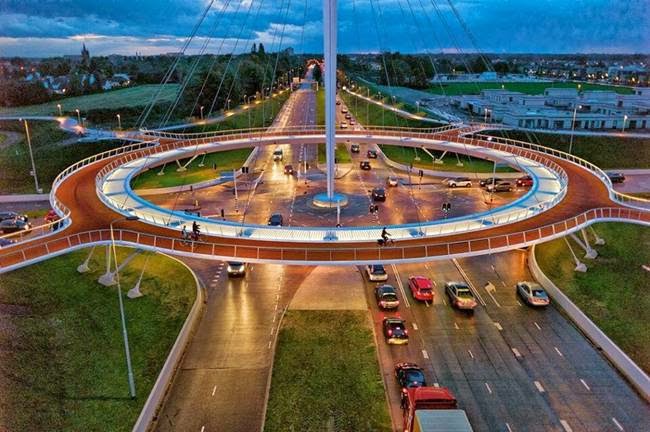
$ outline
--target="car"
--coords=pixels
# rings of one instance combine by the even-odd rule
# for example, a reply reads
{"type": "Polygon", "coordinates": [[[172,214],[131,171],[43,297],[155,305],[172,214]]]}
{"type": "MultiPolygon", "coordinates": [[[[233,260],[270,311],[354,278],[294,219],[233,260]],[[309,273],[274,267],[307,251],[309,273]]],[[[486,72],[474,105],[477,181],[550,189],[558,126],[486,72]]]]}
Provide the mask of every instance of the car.
{"type": "Polygon", "coordinates": [[[605,172],[612,183],[624,183],[626,179],[624,174],[619,172],[605,172]]]}
{"type": "Polygon", "coordinates": [[[13,219],[7,219],[0,221],[0,230],[3,234],[7,234],[17,232],[23,230],[28,230],[32,227],[30,223],[21,218],[17,218],[13,219]]]}
{"type": "Polygon", "coordinates": [[[356,121],[354,119],[350,119],[349,122],[349,124],[353,126],[356,125],[356,121]]]}
{"type": "Polygon", "coordinates": [[[489,192],[508,192],[512,191],[513,187],[512,183],[504,181],[499,183],[487,185],[485,189],[489,192]]]}
{"type": "Polygon", "coordinates": [[[396,363],[394,368],[397,381],[402,390],[409,388],[423,387],[427,386],[426,380],[423,369],[418,366],[417,364],[409,362],[399,362],[401,363],[396,363]]]}
{"type": "Polygon", "coordinates": [[[502,181],[503,181],[503,179],[494,177],[489,177],[491,178],[482,179],[478,182],[481,187],[485,187],[491,184],[498,183],[502,181]]]}
{"type": "Polygon", "coordinates": [[[346,118],[344,119],[350,120],[352,118],[351,114],[347,113],[346,113],[344,117],[346,118]]]}
{"type": "Polygon", "coordinates": [[[423,301],[433,301],[434,297],[432,281],[428,278],[423,276],[410,276],[408,280],[409,287],[413,296],[416,300],[423,301]]]}
{"type": "Polygon", "coordinates": [[[283,159],[283,150],[278,148],[273,153],[273,160],[276,161],[282,161],[283,159]]]}
{"type": "Polygon", "coordinates": [[[388,280],[388,275],[385,270],[384,266],[379,264],[372,264],[366,266],[366,272],[370,281],[375,281],[382,282],[388,280]]]}
{"type": "Polygon", "coordinates": [[[531,176],[525,176],[518,178],[515,183],[517,187],[532,187],[534,182],[531,176]]]}
{"type": "Polygon", "coordinates": [[[240,262],[228,262],[227,265],[227,270],[228,276],[244,276],[246,272],[246,263],[240,262]]]}
{"type": "Polygon", "coordinates": [[[0,212],[0,221],[9,220],[14,220],[16,219],[21,220],[25,222],[28,222],[28,218],[29,219],[27,215],[23,215],[12,211],[4,211],[0,212]]]}
{"type": "Polygon", "coordinates": [[[284,174],[291,175],[294,173],[293,166],[289,164],[284,166],[284,174]]]}
{"type": "Polygon", "coordinates": [[[371,170],[371,166],[369,161],[367,160],[365,160],[360,162],[360,169],[365,170],[371,170]]]}
{"type": "Polygon", "coordinates": [[[399,305],[399,302],[395,288],[392,285],[385,284],[375,287],[375,296],[378,306],[382,309],[397,309],[399,305]]]}
{"type": "Polygon", "coordinates": [[[370,159],[376,159],[377,157],[377,151],[375,150],[367,150],[367,157],[370,159]]]}
{"type": "Polygon", "coordinates": [[[473,294],[468,285],[462,282],[447,282],[445,285],[445,291],[449,299],[452,306],[458,309],[463,310],[473,311],[477,304],[473,294]]]}
{"type": "Polygon", "coordinates": [[[382,188],[374,188],[371,193],[373,202],[374,201],[378,201],[385,202],[386,200],[386,194],[384,189],[382,188]]]}
{"type": "Polygon", "coordinates": [[[4,238],[0,238],[0,248],[2,248],[10,245],[15,243],[15,241],[13,240],[8,239],[4,238]]]}
{"type": "Polygon", "coordinates": [[[398,178],[395,176],[388,176],[387,179],[387,185],[391,187],[395,187],[398,186],[398,178]]]}
{"type": "Polygon", "coordinates": [[[341,122],[340,124],[340,128],[343,129],[348,128],[348,123],[346,122],[341,122]]]}
{"type": "Polygon", "coordinates": [[[472,183],[470,179],[466,177],[459,177],[455,178],[449,179],[447,181],[447,186],[452,188],[461,187],[471,187],[472,183]]]}
{"type": "Polygon", "coordinates": [[[351,144],[350,149],[352,153],[360,153],[360,145],[355,143],[356,144],[351,144]]]}
{"type": "Polygon", "coordinates": [[[276,226],[281,227],[283,224],[283,218],[282,214],[278,213],[274,213],[269,217],[268,221],[268,225],[271,226],[276,226]]]}
{"type": "Polygon", "coordinates": [[[346,107],[342,107],[341,109],[341,113],[344,114],[348,113],[348,109],[346,107]]]}
{"type": "Polygon", "coordinates": [[[543,288],[538,284],[533,282],[523,281],[516,284],[516,289],[518,294],[524,301],[526,303],[531,306],[547,306],[550,304],[550,300],[547,294],[543,288]]]}
{"type": "Polygon", "coordinates": [[[408,331],[406,327],[406,321],[398,317],[388,317],[383,319],[382,324],[383,332],[385,339],[388,344],[408,344],[408,331]]]}
{"type": "Polygon", "coordinates": [[[341,105],[341,101],[340,100],[336,100],[336,105],[341,105]]]}

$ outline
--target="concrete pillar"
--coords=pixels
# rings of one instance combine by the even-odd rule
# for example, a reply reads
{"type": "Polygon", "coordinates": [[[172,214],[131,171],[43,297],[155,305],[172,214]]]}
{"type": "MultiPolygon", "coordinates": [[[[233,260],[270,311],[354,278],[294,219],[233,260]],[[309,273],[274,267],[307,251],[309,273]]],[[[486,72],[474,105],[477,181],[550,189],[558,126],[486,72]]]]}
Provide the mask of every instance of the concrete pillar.
{"type": "Polygon", "coordinates": [[[128,298],[133,299],[138,298],[143,296],[143,295],[140,290],[141,282],[146,268],[147,262],[148,264],[149,254],[146,259],[142,269],[139,277],[135,285],[132,289],[128,291],[127,296],[128,298]]]}
{"type": "Polygon", "coordinates": [[[111,271],[111,245],[106,245],[106,271],[98,280],[99,283],[106,286],[113,286],[116,282],[114,279],[113,273],[111,271]]]}
{"type": "Polygon", "coordinates": [[[334,196],[335,158],[335,140],[336,106],[335,102],[336,94],[336,59],[337,27],[337,0],[323,0],[324,43],[324,59],[325,109],[326,139],[327,189],[327,197],[331,202],[334,196]]]}
{"type": "Polygon", "coordinates": [[[603,245],[606,243],[604,239],[600,237],[599,236],[593,227],[593,225],[590,225],[589,227],[595,239],[595,244],[598,245],[603,245]]]}
{"type": "MultiPolygon", "coordinates": [[[[115,272],[110,272],[110,261],[107,260],[108,267],[108,271],[98,279],[99,283],[105,286],[111,286],[117,283],[115,278],[116,274],[129,264],[136,256],[142,252],[142,250],[138,249],[128,256],[117,268],[115,272]]],[[[108,247],[107,250],[110,255],[110,247],[108,247]]]]}
{"type": "Polygon", "coordinates": [[[565,237],[563,237],[568,247],[576,265],[575,269],[574,270],[579,272],[583,272],[583,273],[587,271],[587,268],[585,264],[580,261],[574,252],[568,240],[565,235],[565,237]]]}
{"type": "Polygon", "coordinates": [[[582,236],[582,240],[574,233],[570,234],[571,238],[585,251],[585,258],[590,259],[594,259],[598,256],[598,252],[590,246],[584,230],[579,230],[582,236]]]}
{"type": "Polygon", "coordinates": [[[90,270],[89,266],[89,262],[91,258],[96,246],[93,246],[90,252],[84,262],[77,267],[77,271],[80,273],[85,273],[89,271],[90,270]]]}

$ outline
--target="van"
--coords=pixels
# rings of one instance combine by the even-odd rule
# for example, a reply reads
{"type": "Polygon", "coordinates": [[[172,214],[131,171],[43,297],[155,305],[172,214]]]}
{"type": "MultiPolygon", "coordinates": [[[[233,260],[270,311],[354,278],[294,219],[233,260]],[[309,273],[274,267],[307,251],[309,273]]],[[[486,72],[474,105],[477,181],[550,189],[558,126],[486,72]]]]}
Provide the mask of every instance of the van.
{"type": "Polygon", "coordinates": [[[273,160],[276,161],[282,161],[283,159],[283,153],[282,149],[277,148],[273,153],[273,160]]]}

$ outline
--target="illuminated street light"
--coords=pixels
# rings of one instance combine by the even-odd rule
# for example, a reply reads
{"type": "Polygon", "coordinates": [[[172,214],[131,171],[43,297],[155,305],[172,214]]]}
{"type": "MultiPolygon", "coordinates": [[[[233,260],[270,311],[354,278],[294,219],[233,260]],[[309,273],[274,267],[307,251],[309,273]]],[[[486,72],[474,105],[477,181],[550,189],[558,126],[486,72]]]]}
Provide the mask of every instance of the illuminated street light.
{"type": "Polygon", "coordinates": [[[569,154],[573,153],[572,152],[573,138],[575,126],[577,111],[578,109],[582,109],[582,105],[576,105],[574,109],[573,116],[571,133],[570,138],[569,154]]]}
{"type": "Polygon", "coordinates": [[[203,112],[204,110],[204,106],[202,106],[204,105],[200,106],[200,117],[202,121],[204,118],[203,112]]]}
{"type": "Polygon", "coordinates": [[[79,109],[75,109],[77,115],[78,121],[78,125],[82,127],[83,127],[82,122],[81,124],[80,111],[79,109]]]}
{"type": "Polygon", "coordinates": [[[626,115],[624,115],[622,128],[621,133],[623,133],[625,129],[626,123],[628,119],[628,116],[626,115]]]}
{"type": "Polygon", "coordinates": [[[118,129],[121,130],[122,128],[121,121],[121,117],[119,113],[116,115],[118,122],[118,129]]]}
{"type": "Polygon", "coordinates": [[[59,116],[62,117],[62,108],[61,104],[57,104],[58,112],[59,112],[59,116]]]}

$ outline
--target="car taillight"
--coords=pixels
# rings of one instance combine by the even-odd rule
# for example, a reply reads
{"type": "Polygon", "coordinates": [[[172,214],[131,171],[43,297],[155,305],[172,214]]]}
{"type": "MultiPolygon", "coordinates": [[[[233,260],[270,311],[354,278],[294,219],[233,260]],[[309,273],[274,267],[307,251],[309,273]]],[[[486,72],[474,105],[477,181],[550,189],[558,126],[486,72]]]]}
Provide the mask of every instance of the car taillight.
{"type": "Polygon", "coordinates": [[[389,329],[388,331],[388,335],[391,336],[392,336],[393,332],[392,329],[389,329]]]}
{"type": "Polygon", "coordinates": [[[408,330],[406,329],[404,329],[404,334],[407,335],[408,335],[408,330]]]}

